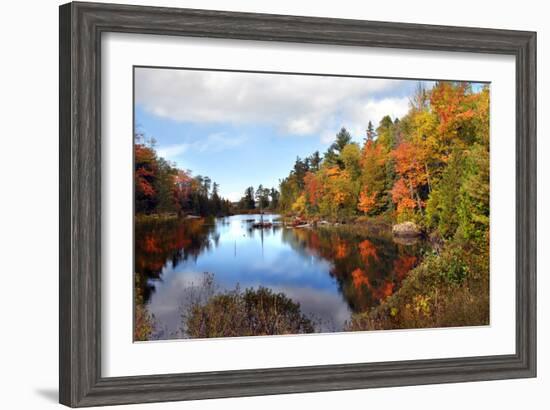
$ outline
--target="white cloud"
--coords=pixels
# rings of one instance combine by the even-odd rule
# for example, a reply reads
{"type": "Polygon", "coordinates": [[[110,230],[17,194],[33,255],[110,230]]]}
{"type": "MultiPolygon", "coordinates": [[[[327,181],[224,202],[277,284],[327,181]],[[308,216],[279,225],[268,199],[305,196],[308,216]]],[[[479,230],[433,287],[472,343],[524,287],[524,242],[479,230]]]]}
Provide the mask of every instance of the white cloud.
{"type": "Polygon", "coordinates": [[[190,148],[191,144],[185,143],[181,143],[183,144],[178,144],[170,145],[159,148],[157,152],[158,156],[162,157],[166,159],[174,158],[184,153],[190,148]]]}
{"type": "MultiPolygon", "coordinates": [[[[140,68],[136,70],[136,102],[150,112],[172,120],[199,123],[257,124],[273,126],[283,134],[302,135],[318,135],[323,142],[331,141],[340,127],[345,125],[355,135],[363,135],[369,119],[376,125],[385,114],[397,117],[404,115],[408,108],[408,101],[402,91],[407,82],[400,80],[333,77],[317,76],[264,74],[140,68]]],[[[225,136],[218,136],[221,145],[227,147],[237,142],[224,140],[225,136]]]]}
{"type": "Polygon", "coordinates": [[[375,128],[379,122],[385,115],[389,115],[393,119],[398,118],[406,114],[409,108],[409,97],[395,98],[390,97],[377,101],[369,100],[362,104],[359,104],[350,111],[350,116],[355,127],[358,123],[363,128],[359,129],[350,128],[351,133],[359,134],[357,133],[365,134],[366,126],[362,120],[362,119],[367,118],[371,120],[375,128]]]}
{"type": "Polygon", "coordinates": [[[159,156],[170,161],[176,161],[180,155],[190,151],[203,152],[209,151],[212,152],[218,152],[238,146],[242,144],[246,141],[246,138],[242,136],[230,136],[222,132],[211,134],[202,139],[193,142],[162,146],[157,151],[159,156]]]}
{"type": "Polygon", "coordinates": [[[304,117],[302,118],[297,118],[289,120],[285,127],[288,132],[293,134],[304,135],[310,134],[315,131],[315,125],[310,118],[304,117]]]}
{"type": "Polygon", "coordinates": [[[198,141],[194,144],[200,152],[209,151],[220,151],[224,150],[228,148],[236,147],[244,143],[247,139],[243,136],[230,136],[225,133],[221,132],[208,135],[203,141],[198,141]]]}

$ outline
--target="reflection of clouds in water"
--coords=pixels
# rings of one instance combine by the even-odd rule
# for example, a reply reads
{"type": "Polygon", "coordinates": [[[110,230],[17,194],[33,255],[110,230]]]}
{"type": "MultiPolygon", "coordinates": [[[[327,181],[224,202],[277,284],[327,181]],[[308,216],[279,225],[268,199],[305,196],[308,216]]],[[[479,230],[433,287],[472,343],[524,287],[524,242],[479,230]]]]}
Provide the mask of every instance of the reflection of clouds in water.
{"type": "Polygon", "coordinates": [[[299,302],[301,311],[316,322],[322,319],[321,326],[321,331],[339,331],[345,322],[349,320],[351,316],[351,312],[348,306],[342,302],[342,298],[339,294],[331,293],[321,290],[299,287],[272,287],[273,292],[279,292],[283,293],[295,302],[299,302]]]}
{"type": "Polygon", "coordinates": [[[298,254],[289,246],[280,242],[280,238],[276,237],[273,242],[266,240],[263,254],[258,240],[249,240],[245,243],[237,241],[228,242],[221,239],[219,247],[208,252],[203,252],[196,261],[185,261],[174,268],[170,267],[164,272],[165,278],[174,275],[174,270],[183,272],[187,269],[202,272],[211,272],[215,274],[217,281],[225,285],[244,284],[261,279],[266,286],[274,286],[289,283],[296,286],[306,286],[326,289],[334,287],[334,282],[328,273],[332,265],[324,259],[298,254]]]}
{"type": "Polygon", "coordinates": [[[178,272],[158,286],[157,293],[151,300],[148,306],[150,312],[154,313],[156,319],[159,323],[172,331],[178,330],[181,326],[181,307],[183,302],[190,297],[199,293],[204,290],[203,287],[205,276],[204,272],[178,272]]]}
{"type": "Polygon", "coordinates": [[[296,254],[290,249],[282,250],[272,257],[261,260],[257,260],[250,264],[250,269],[257,272],[259,271],[264,272],[265,276],[273,278],[297,279],[302,280],[306,279],[310,281],[315,278],[322,279],[322,282],[326,282],[327,277],[327,273],[330,269],[330,264],[323,260],[316,259],[312,257],[296,257],[296,254]]]}
{"type": "Polygon", "coordinates": [[[200,286],[203,281],[204,277],[204,272],[186,272],[182,274],[184,272],[176,272],[179,274],[176,274],[171,282],[171,286],[177,288],[182,289],[193,286],[200,286]]]}
{"type": "MultiPolygon", "coordinates": [[[[295,302],[299,302],[301,311],[316,323],[322,332],[338,331],[342,329],[345,322],[350,319],[351,313],[348,306],[342,301],[342,297],[338,294],[316,289],[305,287],[273,286],[266,286],[276,293],[283,293],[295,302]]],[[[177,275],[161,289],[158,295],[150,301],[149,308],[155,314],[155,318],[162,327],[175,336],[181,327],[181,320],[182,307],[203,290],[202,286],[205,274],[197,272],[189,272],[184,274],[177,275]]],[[[264,285],[257,283],[241,284],[241,289],[250,288],[257,288],[264,285]]],[[[234,287],[227,287],[221,286],[215,281],[214,286],[217,291],[234,289],[234,287]]]]}
{"type": "MultiPolygon", "coordinates": [[[[347,304],[343,302],[341,295],[330,291],[298,286],[270,286],[256,281],[239,284],[241,289],[250,288],[256,289],[260,286],[264,286],[277,293],[283,293],[295,302],[299,303],[302,312],[312,319],[323,332],[341,330],[344,323],[350,319],[351,313],[347,304]]],[[[181,320],[182,307],[204,289],[201,289],[205,277],[203,272],[180,272],[161,285],[156,295],[149,304],[150,311],[154,313],[156,320],[171,333],[177,332],[181,327],[181,320]]],[[[222,285],[214,276],[214,288],[217,292],[225,290],[235,290],[236,283],[222,285]]]]}
{"type": "MultiPolygon", "coordinates": [[[[164,270],[161,281],[155,282],[156,291],[149,304],[149,308],[159,322],[172,332],[181,327],[181,305],[191,297],[191,292],[203,283],[204,272],[214,273],[215,284],[218,290],[233,290],[238,283],[241,289],[263,286],[278,292],[283,292],[294,301],[300,303],[303,312],[313,317],[317,324],[322,319],[321,327],[323,331],[341,330],[344,321],[348,320],[350,315],[348,306],[338,291],[335,281],[328,273],[330,269],[330,263],[322,259],[296,253],[288,244],[281,243],[280,232],[265,237],[265,251],[261,258],[257,257],[259,250],[259,241],[246,238],[246,243],[237,242],[237,253],[238,257],[234,257],[234,243],[226,241],[223,232],[216,252],[203,252],[196,261],[187,261],[174,266],[168,265],[164,270]]],[[[234,234],[233,228],[235,221],[227,227],[234,234]]]]}

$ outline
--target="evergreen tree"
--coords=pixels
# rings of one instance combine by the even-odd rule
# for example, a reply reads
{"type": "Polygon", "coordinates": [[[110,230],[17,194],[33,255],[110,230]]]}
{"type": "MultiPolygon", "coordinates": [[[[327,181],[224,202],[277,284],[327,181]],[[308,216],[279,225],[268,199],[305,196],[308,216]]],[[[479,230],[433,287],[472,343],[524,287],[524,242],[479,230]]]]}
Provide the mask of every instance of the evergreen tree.
{"type": "Polygon", "coordinates": [[[315,151],[309,158],[310,170],[313,172],[319,171],[321,163],[322,159],[320,155],[319,151],[315,151]]]}
{"type": "Polygon", "coordinates": [[[373,141],[376,135],[372,122],[369,120],[366,133],[366,142],[371,141],[373,141]]]}
{"type": "Polygon", "coordinates": [[[275,188],[271,188],[270,193],[271,200],[270,204],[270,208],[274,210],[278,209],[279,203],[279,193],[275,188]]]}
{"type": "Polygon", "coordinates": [[[255,209],[254,189],[251,185],[251,187],[246,188],[244,196],[241,200],[241,208],[243,208],[249,210],[255,209]]]}
{"type": "Polygon", "coordinates": [[[342,169],[344,168],[344,164],[340,156],[346,145],[348,145],[351,141],[351,134],[343,126],[336,136],[336,140],[331,145],[325,154],[324,159],[329,166],[333,166],[338,165],[342,169]]]}
{"type": "Polygon", "coordinates": [[[212,195],[211,193],[212,210],[215,215],[220,215],[222,210],[222,201],[219,195],[219,184],[215,182],[212,185],[212,195]]]}
{"type": "Polygon", "coordinates": [[[266,187],[265,189],[261,183],[256,191],[255,197],[257,202],[260,209],[265,209],[269,207],[269,197],[270,191],[266,187]]]}
{"type": "Polygon", "coordinates": [[[304,178],[309,169],[309,162],[307,159],[303,160],[298,156],[295,162],[294,169],[293,168],[294,175],[299,188],[302,189],[304,188],[304,178]]]}

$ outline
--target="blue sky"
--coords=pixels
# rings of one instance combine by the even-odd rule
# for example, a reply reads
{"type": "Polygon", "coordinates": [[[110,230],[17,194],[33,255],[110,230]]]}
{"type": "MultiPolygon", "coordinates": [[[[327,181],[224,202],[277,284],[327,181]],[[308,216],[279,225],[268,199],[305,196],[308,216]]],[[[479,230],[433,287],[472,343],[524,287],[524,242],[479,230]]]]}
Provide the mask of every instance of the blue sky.
{"type": "Polygon", "coordinates": [[[327,144],[321,143],[318,136],[310,136],[295,138],[282,136],[271,127],[254,124],[239,125],[229,124],[205,124],[177,121],[160,117],[147,112],[142,107],[136,106],[136,122],[138,129],[146,132],[147,136],[153,136],[157,141],[157,149],[160,156],[176,163],[179,168],[192,170],[193,175],[207,175],[214,181],[220,184],[220,191],[223,196],[236,201],[244,194],[244,188],[251,185],[256,188],[259,184],[269,187],[278,188],[278,180],[287,176],[294,163],[296,156],[305,157],[317,150],[326,150],[327,144]]]}
{"type": "Polygon", "coordinates": [[[369,119],[375,126],[386,113],[394,118],[404,115],[408,108],[408,99],[417,85],[417,81],[251,73],[167,69],[135,68],[135,127],[149,138],[154,137],[159,155],[196,175],[206,175],[219,184],[222,196],[238,201],[247,186],[278,187],[278,182],[288,174],[297,156],[304,157],[319,149],[321,155],[328,147],[341,127],[345,126],[357,141],[362,141],[369,119]]]}

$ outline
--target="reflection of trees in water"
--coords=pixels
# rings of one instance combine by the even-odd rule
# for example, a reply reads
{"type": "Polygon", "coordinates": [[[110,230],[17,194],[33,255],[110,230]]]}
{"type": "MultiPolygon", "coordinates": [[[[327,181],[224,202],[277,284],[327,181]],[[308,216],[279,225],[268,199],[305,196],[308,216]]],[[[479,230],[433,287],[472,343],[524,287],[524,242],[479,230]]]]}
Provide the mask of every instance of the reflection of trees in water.
{"type": "Polygon", "coordinates": [[[210,249],[213,243],[217,246],[219,239],[219,235],[216,231],[215,224],[204,218],[199,219],[179,220],[155,220],[135,223],[135,248],[134,252],[135,264],[135,274],[140,277],[136,282],[136,286],[140,286],[139,292],[142,296],[144,304],[148,301],[154,289],[153,280],[158,280],[165,265],[169,261],[175,266],[191,258],[195,260],[205,250],[210,249]]]}
{"type": "Polygon", "coordinates": [[[280,225],[276,224],[270,226],[260,227],[254,227],[255,219],[246,220],[242,223],[246,223],[245,227],[246,233],[248,238],[252,239],[256,238],[263,242],[263,240],[268,238],[272,236],[282,228],[280,225]]]}
{"type": "MultiPolygon", "coordinates": [[[[393,242],[391,236],[365,234],[363,230],[343,227],[326,227],[315,229],[289,229],[274,225],[264,229],[250,229],[248,233],[256,241],[262,241],[280,230],[283,242],[290,245],[295,252],[308,259],[313,257],[327,261],[330,265],[330,274],[337,282],[339,290],[352,312],[364,312],[396,291],[410,270],[418,264],[423,245],[404,245],[393,242]]],[[[135,226],[135,285],[137,334],[136,339],[156,338],[157,331],[154,318],[148,316],[146,309],[157,280],[161,280],[163,270],[167,264],[178,265],[187,260],[196,260],[200,254],[218,245],[220,235],[213,220],[202,218],[185,220],[164,220],[138,221],[135,226]],[[138,306],[144,309],[141,313],[138,306]]],[[[223,306],[220,297],[219,304],[204,305],[206,310],[217,316],[216,309],[223,306]]],[[[242,313],[241,300],[232,305],[242,313]]],[[[224,320],[229,317],[217,315],[224,320]]]]}
{"type": "Polygon", "coordinates": [[[422,249],[422,244],[408,246],[394,243],[391,237],[379,236],[367,236],[359,231],[351,229],[346,230],[335,228],[324,228],[320,229],[284,229],[282,235],[283,241],[287,243],[297,252],[305,257],[313,256],[327,260],[331,265],[330,274],[337,280],[339,288],[350,308],[354,312],[362,312],[377,304],[398,289],[402,281],[410,270],[417,265],[422,249]]]}

